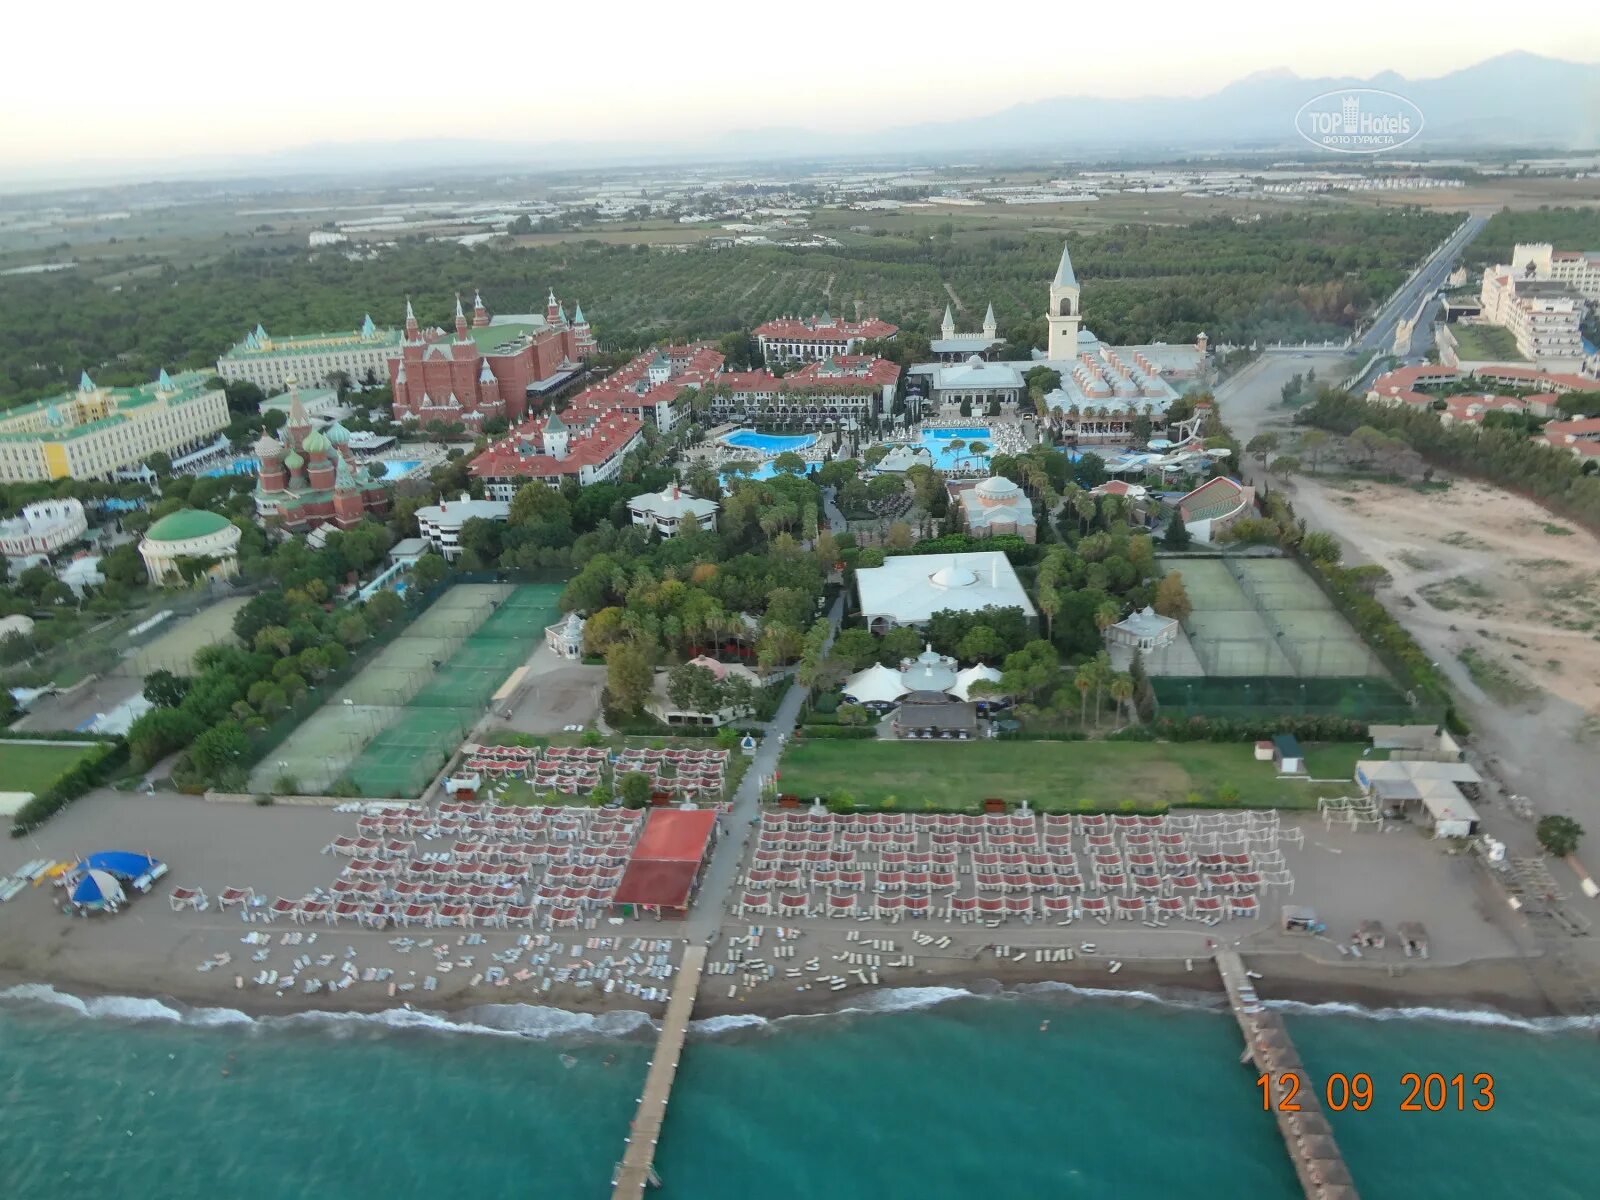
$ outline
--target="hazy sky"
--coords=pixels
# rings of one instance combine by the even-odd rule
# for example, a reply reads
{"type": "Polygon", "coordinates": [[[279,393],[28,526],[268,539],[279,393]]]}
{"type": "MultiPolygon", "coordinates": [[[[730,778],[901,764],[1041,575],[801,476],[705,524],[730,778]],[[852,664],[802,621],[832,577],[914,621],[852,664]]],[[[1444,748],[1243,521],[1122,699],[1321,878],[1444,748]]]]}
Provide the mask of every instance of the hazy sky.
{"type": "Polygon", "coordinates": [[[1458,0],[1449,7],[1357,0],[1295,4],[1145,0],[1141,3],[877,3],[837,0],[748,5],[479,0],[470,4],[270,0],[260,4],[80,2],[20,5],[7,19],[8,61],[0,76],[0,167],[18,167],[269,151],[317,142],[447,136],[528,140],[667,138],[691,142],[731,130],[779,125],[843,131],[986,113],[1020,101],[1063,95],[1201,94],[1255,71],[1286,67],[1303,76],[1366,75],[1391,68],[1411,77],[1438,75],[1508,50],[1526,50],[1579,61],[1600,61],[1600,22],[1594,0],[1545,0],[1534,19],[1520,19],[1502,3],[1458,0]]]}

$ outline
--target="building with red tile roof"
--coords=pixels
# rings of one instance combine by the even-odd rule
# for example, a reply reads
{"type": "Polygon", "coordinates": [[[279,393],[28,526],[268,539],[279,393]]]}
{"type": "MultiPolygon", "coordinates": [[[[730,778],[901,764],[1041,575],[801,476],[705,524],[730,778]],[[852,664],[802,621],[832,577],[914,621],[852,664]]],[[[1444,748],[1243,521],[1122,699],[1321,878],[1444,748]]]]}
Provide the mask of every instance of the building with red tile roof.
{"type": "Polygon", "coordinates": [[[890,411],[901,374],[899,364],[871,356],[841,355],[810,363],[781,377],[765,370],[726,372],[716,378],[717,392],[711,410],[718,419],[747,419],[761,425],[775,424],[826,427],[850,419],[862,419],[875,411],[882,415],[890,411]]]}
{"type": "Polygon", "coordinates": [[[490,446],[470,463],[469,474],[483,481],[486,498],[510,501],[524,484],[537,481],[556,488],[569,477],[582,485],[617,479],[625,456],[643,442],[643,424],[637,416],[619,409],[574,403],[563,413],[550,413],[526,422],[490,446]]]}
{"type": "Polygon", "coordinates": [[[629,412],[646,424],[665,431],[671,429],[683,412],[678,402],[685,389],[706,387],[717,381],[725,357],[709,343],[693,343],[647,350],[579,395],[579,399],[594,405],[604,404],[629,412]]]}
{"type": "Polygon", "coordinates": [[[1547,443],[1556,448],[1566,450],[1586,460],[1600,459],[1600,418],[1582,418],[1564,421],[1553,421],[1544,426],[1541,435],[1547,443]]]}
{"type": "Polygon", "coordinates": [[[1526,413],[1530,411],[1529,403],[1517,397],[1489,394],[1465,394],[1448,397],[1444,400],[1445,407],[1439,413],[1440,423],[1447,425],[1459,423],[1464,424],[1481,425],[1485,416],[1492,412],[1526,413]]]}
{"type": "Polygon", "coordinates": [[[470,321],[457,295],[454,334],[421,328],[408,298],[400,355],[387,361],[393,393],[393,414],[396,421],[450,424],[459,422],[474,430],[486,419],[501,417],[513,424],[523,419],[533,402],[548,398],[582,375],[584,362],[595,352],[596,342],[579,305],[570,321],[551,291],[544,315],[490,316],[480,295],[475,297],[470,321]]]}
{"type": "Polygon", "coordinates": [[[766,363],[816,360],[832,356],[853,354],[868,340],[894,338],[899,328],[874,316],[854,322],[833,318],[825,312],[821,316],[781,318],[763,323],[753,331],[766,363]]]}

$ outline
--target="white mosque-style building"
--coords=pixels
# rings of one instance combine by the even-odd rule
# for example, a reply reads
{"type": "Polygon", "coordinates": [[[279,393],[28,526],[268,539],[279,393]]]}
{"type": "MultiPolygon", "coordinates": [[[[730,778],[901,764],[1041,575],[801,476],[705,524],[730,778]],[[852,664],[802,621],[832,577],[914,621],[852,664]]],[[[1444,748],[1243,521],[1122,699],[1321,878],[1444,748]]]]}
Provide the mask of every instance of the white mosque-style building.
{"type": "Polygon", "coordinates": [[[205,510],[181,509],[156,521],[146,532],[138,547],[151,583],[160,586],[186,584],[190,578],[205,577],[227,579],[238,575],[237,550],[241,535],[240,529],[220,514],[205,510]]]}
{"type": "Polygon", "coordinates": [[[976,404],[1022,395],[1024,373],[1045,366],[1059,373],[1062,383],[1043,398],[1049,420],[1067,440],[1092,444],[1125,442],[1142,416],[1158,434],[1166,427],[1165,414],[1187,383],[1204,376],[1208,349],[1206,334],[1200,333],[1192,344],[1152,344],[1116,347],[1105,344],[1083,325],[1082,294],[1068,246],[1064,245],[1057,269],[1048,286],[1047,345],[1026,360],[999,360],[1000,340],[991,305],[982,334],[956,334],[952,314],[947,310],[941,338],[931,343],[932,361],[909,367],[906,376],[918,393],[942,404],[966,398],[976,404]]]}

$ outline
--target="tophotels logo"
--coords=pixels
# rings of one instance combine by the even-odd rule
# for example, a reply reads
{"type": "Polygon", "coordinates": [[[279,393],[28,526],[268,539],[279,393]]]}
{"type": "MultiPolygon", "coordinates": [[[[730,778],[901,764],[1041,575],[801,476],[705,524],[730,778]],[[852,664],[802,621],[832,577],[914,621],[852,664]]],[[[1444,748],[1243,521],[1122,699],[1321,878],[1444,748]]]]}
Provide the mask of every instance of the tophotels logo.
{"type": "Polygon", "coordinates": [[[1410,101],[1394,93],[1373,89],[1344,89],[1320,95],[1306,102],[1295,115],[1296,130],[1304,139],[1320,149],[1348,154],[1375,154],[1401,147],[1416,138],[1422,130],[1424,122],[1420,109],[1410,101]]]}

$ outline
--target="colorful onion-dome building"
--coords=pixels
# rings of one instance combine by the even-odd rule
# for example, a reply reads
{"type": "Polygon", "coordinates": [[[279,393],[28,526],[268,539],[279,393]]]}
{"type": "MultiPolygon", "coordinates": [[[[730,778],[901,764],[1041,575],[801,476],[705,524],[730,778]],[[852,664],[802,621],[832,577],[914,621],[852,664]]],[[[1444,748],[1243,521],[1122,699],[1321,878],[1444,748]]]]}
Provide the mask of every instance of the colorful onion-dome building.
{"type": "Polygon", "coordinates": [[[292,390],[283,442],[264,434],[254,447],[260,464],[256,495],[257,514],[264,522],[300,533],[328,522],[343,530],[359,523],[366,514],[383,515],[391,504],[390,490],[352,457],[349,431],[335,422],[324,433],[312,429],[296,390],[292,390]]]}

